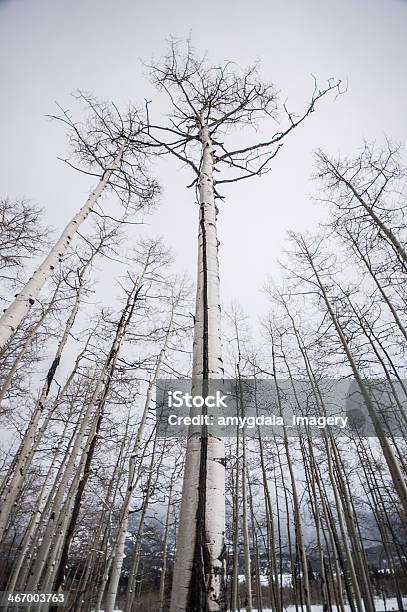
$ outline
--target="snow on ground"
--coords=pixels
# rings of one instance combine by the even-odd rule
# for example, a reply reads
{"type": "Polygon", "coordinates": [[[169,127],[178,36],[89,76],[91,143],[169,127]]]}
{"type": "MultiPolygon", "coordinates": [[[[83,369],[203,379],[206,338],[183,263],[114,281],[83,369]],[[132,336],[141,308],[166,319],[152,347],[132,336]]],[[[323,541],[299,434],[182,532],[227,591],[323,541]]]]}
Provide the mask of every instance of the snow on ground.
{"type": "MultiPolygon", "coordinates": [[[[386,608],[382,599],[375,599],[375,608],[376,612],[393,612],[399,610],[396,598],[387,598],[386,601],[386,608]]],[[[312,612],[323,612],[323,605],[312,605],[311,608],[312,612]]],[[[284,612],[296,612],[296,609],[294,605],[284,608],[284,612]]],[[[407,598],[404,598],[403,601],[404,610],[407,610],[407,598]]],[[[350,612],[351,608],[347,605],[345,605],[345,612],[350,612]]],[[[263,609],[263,612],[272,612],[271,608],[266,608],[268,609],[263,609]]],[[[336,612],[337,608],[333,605],[333,611],[336,612]]],[[[122,612],[121,610],[117,609],[113,612],[122,612]]],[[[258,609],[253,609],[253,612],[258,612],[258,609]]],[[[242,612],[244,612],[244,608],[241,608],[242,612]]],[[[100,612],[104,612],[102,609],[100,612]]]]}
{"type": "MultiPolygon", "coordinates": [[[[396,598],[387,598],[386,601],[386,608],[382,599],[375,599],[375,608],[376,612],[391,612],[399,610],[396,598]]],[[[323,612],[323,605],[312,605],[311,608],[312,612],[323,612]]],[[[285,612],[296,612],[295,606],[292,605],[284,609],[285,612]]],[[[404,610],[407,610],[407,598],[403,598],[403,604],[404,610]]],[[[345,605],[345,611],[350,612],[351,608],[347,605],[345,605]]],[[[263,610],[263,612],[273,612],[268,608],[263,610]]],[[[333,605],[333,610],[336,612],[337,608],[333,605]]],[[[257,612],[259,611],[253,608],[253,612],[257,612]]],[[[243,607],[242,612],[245,611],[243,607]]]]}
{"type": "MultiPolygon", "coordinates": [[[[282,574],[278,576],[278,580],[280,584],[280,579],[283,587],[288,587],[292,585],[292,578],[291,574],[287,573],[286,574],[282,574]]],[[[267,586],[269,582],[269,579],[267,575],[260,575],[260,581],[263,586],[267,586]]],[[[245,575],[241,574],[240,576],[239,574],[239,583],[244,583],[245,581],[245,575]]]]}

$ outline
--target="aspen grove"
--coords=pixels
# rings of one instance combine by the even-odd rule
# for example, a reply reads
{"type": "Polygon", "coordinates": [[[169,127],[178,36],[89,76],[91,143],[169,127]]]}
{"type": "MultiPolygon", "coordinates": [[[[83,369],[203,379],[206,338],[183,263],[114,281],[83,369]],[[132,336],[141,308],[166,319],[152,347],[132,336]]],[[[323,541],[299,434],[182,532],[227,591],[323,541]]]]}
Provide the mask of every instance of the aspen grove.
{"type": "MultiPolygon", "coordinates": [[[[187,42],[170,39],[166,54],[143,65],[156,95],[147,100],[142,92],[125,110],[82,91],[73,95],[73,109],[61,107],[49,118],[66,133],[68,154],[62,158],[75,179],[89,180],[89,195],[71,219],[61,211],[61,233],[50,229],[40,205],[5,194],[0,198],[0,277],[3,310],[0,320],[0,416],[2,431],[0,455],[0,592],[63,594],[64,609],[74,612],[229,612],[317,612],[369,612],[407,609],[407,544],[406,201],[407,173],[401,147],[388,140],[369,142],[339,158],[323,148],[315,152],[313,185],[324,220],[309,233],[289,232],[281,260],[263,281],[269,310],[258,320],[250,320],[238,303],[223,304],[221,254],[222,212],[246,178],[264,185],[263,199],[276,209],[285,202],[271,203],[266,184],[278,172],[277,157],[290,156],[298,131],[322,106],[329,113],[335,99],[346,94],[339,80],[313,81],[306,105],[295,113],[274,84],[265,81],[259,64],[243,68],[231,62],[212,64],[187,42]],[[163,435],[159,425],[158,380],[190,380],[190,394],[207,398],[214,383],[230,381],[235,385],[238,416],[259,415],[263,389],[273,389],[273,413],[284,420],[288,398],[305,426],[272,431],[261,426],[235,427],[232,435],[222,436],[204,425],[189,427],[185,436],[163,435]],[[166,185],[156,178],[163,163],[173,163],[197,213],[188,237],[196,246],[196,277],[190,280],[154,228],[154,211],[166,199],[166,185]],[[346,414],[356,418],[340,433],[328,426],[312,432],[308,417],[332,414],[332,388],[351,383],[346,414]],[[100,278],[115,279],[109,304],[97,298],[100,278]],[[372,426],[367,435],[357,420],[361,416],[372,426]]],[[[29,610],[57,610],[56,601],[26,601],[29,610]]],[[[256,201],[249,201],[244,215],[256,215],[256,201]]],[[[175,224],[178,202],[170,202],[175,224]]]]}

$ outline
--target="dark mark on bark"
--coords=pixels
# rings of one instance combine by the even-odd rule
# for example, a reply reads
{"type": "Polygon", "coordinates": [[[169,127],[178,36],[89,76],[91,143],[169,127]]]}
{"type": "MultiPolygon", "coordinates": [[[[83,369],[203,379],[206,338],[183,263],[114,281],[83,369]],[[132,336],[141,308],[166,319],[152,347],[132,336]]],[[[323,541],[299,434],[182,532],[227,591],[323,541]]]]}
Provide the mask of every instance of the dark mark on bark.
{"type": "MultiPolygon", "coordinates": [[[[208,437],[205,425],[202,429],[200,456],[198,495],[198,502],[196,516],[196,533],[191,580],[189,585],[187,610],[191,612],[208,612],[207,589],[207,577],[210,567],[210,554],[207,547],[206,528],[206,495],[207,473],[207,455],[208,437]]],[[[207,266],[207,253],[204,202],[200,208],[200,224],[202,235],[203,288],[203,370],[202,395],[206,397],[208,390],[209,359],[208,350],[208,306],[207,283],[208,279],[207,266]]]]}

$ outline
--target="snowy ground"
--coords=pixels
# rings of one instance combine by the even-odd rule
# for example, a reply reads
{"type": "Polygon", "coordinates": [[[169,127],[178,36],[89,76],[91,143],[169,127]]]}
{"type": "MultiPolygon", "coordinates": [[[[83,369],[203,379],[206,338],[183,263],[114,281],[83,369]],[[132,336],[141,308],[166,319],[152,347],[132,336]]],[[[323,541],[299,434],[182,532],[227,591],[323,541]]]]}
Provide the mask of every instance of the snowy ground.
{"type": "MultiPolygon", "coordinates": [[[[386,607],[384,607],[384,603],[382,599],[375,600],[375,608],[376,612],[391,612],[399,610],[396,598],[388,598],[386,601],[386,607]]],[[[312,612],[323,612],[323,605],[311,605],[312,612]]],[[[283,609],[287,612],[295,612],[295,606],[288,606],[290,607],[283,609]]],[[[404,610],[407,610],[407,599],[403,599],[404,610]]],[[[346,612],[350,612],[351,608],[349,606],[345,606],[346,612]]],[[[263,609],[263,612],[272,612],[272,609],[263,609]]],[[[336,606],[332,608],[336,612],[336,606]]],[[[253,609],[253,612],[258,612],[257,610],[253,609]]]]}
{"type": "MultiPolygon", "coordinates": [[[[375,608],[376,612],[393,612],[398,610],[397,600],[394,598],[388,598],[386,601],[386,608],[382,599],[375,599],[375,608]]],[[[323,612],[323,605],[311,605],[312,612],[323,612]]],[[[296,612],[295,606],[290,606],[284,609],[285,612],[296,612]]],[[[407,598],[403,599],[404,610],[407,610],[407,598]]],[[[350,612],[351,608],[349,606],[345,606],[345,611],[350,612]]],[[[263,612],[271,612],[273,611],[269,608],[263,610],[263,612]]],[[[258,609],[253,609],[253,612],[258,612],[258,609]]],[[[337,610],[335,606],[333,608],[334,612],[337,610]]],[[[117,609],[115,612],[123,612],[117,609]]],[[[241,612],[244,612],[244,608],[242,608],[241,612]]],[[[99,611],[103,612],[103,610],[99,611]]]]}

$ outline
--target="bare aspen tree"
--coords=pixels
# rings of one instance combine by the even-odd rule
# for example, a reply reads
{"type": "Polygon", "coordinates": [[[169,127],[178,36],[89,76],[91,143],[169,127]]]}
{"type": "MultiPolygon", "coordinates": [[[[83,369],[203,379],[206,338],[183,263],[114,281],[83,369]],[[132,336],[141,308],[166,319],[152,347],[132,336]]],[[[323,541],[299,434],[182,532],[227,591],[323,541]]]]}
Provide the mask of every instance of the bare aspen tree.
{"type": "Polygon", "coordinates": [[[333,305],[330,299],[316,262],[317,256],[315,249],[307,245],[305,239],[301,237],[295,238],[299,248],[299,253],[303,256],[310,267],[314,276],[316,285],[318,286],[330,317],[337,333],[358,386],[362,395],[370,417],[372,421],[381,446],[396,490],[399,496],[405,512],[407,513],[407,486],[405,477],[395,456],[392,448],[386,436],[374,405],[365,385],[351,351],[346,337],[340,322],[335,313],[333,305]]]}
{"type": "Polygon", "coordinates": [[[92,438],[92,433],[97,423],[99,410],[103,410],[106,388],[106,384],[112,376],[123,341],[127,327],[135,307],[140,286],[136,279],[128,295],[125,307],[117,327],[111,348],[99,375],[90,400],[85,409],[69,460],[53,501],[53,520],[49,521],[36,559],[33,563],[27,587],[36,589],[41,581],[41,577],[45,568],[50,550],[55,538],[64,535],[75,499],[75,495],[66,495],[67,486],[73,476],[76,487],[78,485],[83,474],[86,458],[86,453],[79,454],[89,426],[91,430],[88,440],[92,438]]]}
{"type": "Polygon", "coordinates": [[[400,163],[399,148],[387,141],[386,146],[378,150],[366,143],[361,153],[354,159],[344,159],[334,160],[320,150],[317,155],[317,176],[322,182],[326,190],[325,199],[334,204],[337,217],[356,220],[359,229],[369,234],[377,241],[385,241],[393,250],[405,270],[407,262],[407,254],[405,246],[406,239],[404,230],[403,215],[405,205],[399,196],[391,207],[388,202],[393,195],[398,195],[400,180],[405,178],[405,172],[400,163]]]}
{"type": "Polygon", "coordinates": [[[165,517],[165,521],[163,537],[162,552],[162,559],[160,571],[160,580],[158,594],[158,612],[164,612],[165,598],[165,588],[168,559],[169,532],[172,518],[174,501],[173,498],[173,492],[175,485],[175,481],[180,467],[176,461],[173,471],[171,472],[167,500],[167,509],[165,517]]]}
{"type": "MultiPolygon", "coordinates": [[[[219,186],[265,173],[281,147],[285,137],[305,120],[314,109],[317,101],[330,91],[338,88],[338,84],[330,81],[323,91],[315,87],[311,100],[304,113],[298,117],[286,110],[286,126],[263,140],[234,149],[226,147],[225,138],[233,127],[245,126],[252,129],[260,119],[278,117],[277,93],[275,87],[259,81],[257,65],[243,72],[235,70],[231,63],[211,67],[206,60],[197,57],[188,43],[185,54],[177,42],[172,41],[168,55],[160,62],[155,62],[150,68],[151,78],[158,89],[168,95],[172,106],[170,113],[170,126],[159,126],[149,116],[148,131],[151,141],[159,150],[170,153],[194,171],[194,179],[190,186],[196,187],[199,208],[198,267],[192,378],[198,386],[193,392],[206,396],[209,379],[222,379],[223,371],[220,332],[220,307],[216,197],[220,197],[219,186]],[[214,171],[219,172],[218,179],[214,178],[214,171]]],[[[171,612],[202,610],[214,611],[225,609],[224,573],[225,489],[224,445],[221,439],[209,435],[204,430],[191,432],[188,441],[171,602],[171,612]]]]}
{"type": "Polygon", "coordinates": [[[113,612],[117,594],[118,585],[120,577],[124,553],[124,549],[128,528],[128,523],[133,490],[137,486],[139,477],[137,463],[147,419],[151,404],[153,391],[156,381],[159,375],[166,352],[173,326],[175,305],[174,303],[161,350],[158,356],[153,374],[148,384],[145,403],[129,461],[128,476],[128,480],[119,527],[117,540],[115,544],[114,555],[112,565],[112,571],[108,587],[105,607],[107,612],[113,612]]]}
{"type": "Polygon", "coordinates": [[[160,471],[163,467],[164,455],[166,451],[166,440],[157,448],[158,438],[157,431],[155,431],[153,444],[151,450],[150,462],[147,471],[145,484],[142,488],[143,494],[143,500],[135,540],[134,548],[132,554],[132,560],[126,600],[124,608],[124,612],[131,612],[137,597],[137,580],[139,576],[139,570],[142,560],[141,548],[145,534],[146,526],[147,513],[149,509],[150,501],[155,495],[160,471]]]}
{"type": "MultiPolygon", "coordinates": [[[[246,592],[245,605],[247,612],[252,612],[253,608],[252,587],[251,553],[250,548],[248,516],[248,487],[247,440],[245,426],[242,431],[241,440],[242,451],[241,454],[241,462],[242,526],[243,544],[245,568],[245,588],[246,592]]],[[[236,349],[237,353],[236,358],[235,372],[239,412],[241,417],[244,418],[246,412],[244,386],[242,378],[242,357],[241,342],[239,330],[238,314],[235,309],[233,313],[233,323],[235,335],[236,349]]],[[[235,569],[234,579],[235,581],[234,588],[235,592],[233,605],[236,605],[236,567],[235,569]]],[[[237,484],[239,481],[239,475],[237,472],[236,478],[237,484]]],[[[238,513],[234,518],[238,523],[238,513]]]]}
{"type": "Polygon", "coordinates": [[[108,186],[127,209],[132,207],[138,210],[146,208],[152,204],[158,190],[156,182],[148,177],[145,163],[146,159],[141,132],[143,125],[139,111],[132,106],[124,115],[120,114],[115,105],[110,107],[82,94],[78,97],[88,106],[90,116],[86,124],[82,124],[74,121],[68,112],[61,109],[61,115],[56,117],[68,128],[73,150],[73,161],[69,165],[79,164],[79,169],[100,179],[82,207],[69,222],[46,257],[0,318],[0,350],[7,344],[30,309],[44,285],[53,273],[72,241],[80,226],[94,209],[100,196],[108,186]]]}
{"type": "MultiPolygon", "coordinates": [[[[372,444],[376,463],[375,478],[366,468],[369,462],[360,450],[371,445],[356,432],[342,440],[322,431],[324,446],[300,439],[306,479],[304,495],[308,496],[315,524],[320,561],[321,593],[327,610],[335,599],[339,608],[344,609],[344,587],[351,610],[375,610],[378,593],[369,555],[370,526],[364,524],[369,511],[379,527],[377,540],[383,548],[387,563],[393,566],[397,547],[397,535],[385,536],[387,521],[377,517],[378,506],[384,514],[390,510],[396,516],[405,515],[405,497],[406,475],[404,441],[395,435],[386,419],[388,407],[383,393],[378,400],[374,392],[374,377],[378,377],[378,389],[385,376],[388,399],[392,398],[392,414],[403,432],[405,425],[404,400],[405,388],[402,375],[405,369],[400,356],[404,349],[405,327],[404,320],[405,290],[401,281],[402,255],[394,242],[382,239],[383,228],[360,205],[352,192],[338,186],[336,179],[327,173],[323,178],[332,181],[327,192],[329,201],[335,206],[328,223],[336,253],[318,236],[306,238],[298,235],[292,235],[296,248],[285,262],[285,283],[280,291],[274,293],[273,309],[283,308],[281,317],[274,320],[271,328],[280,340],[280,352],[286,371],[291,368],[310,382],[319,415],[327,413],[318,377],[340,376],[347,377],[351,371],[373,424],[377,439],[372,444]],[[381,501],[381,486],[386,490],[386,511],[381,501]],[[357,278],[349,274],[350,264],[357,266],[357,278]],[[306,370],[302,373],[298,364],[298,355],[306,370]],[[385,460],[380,457],[380,447],[385,460]]],[[[372,203],[375,189],[383,178],[381,162],[375,165],[372,160],[360,157],[351,165],[347,160],[343,167],[359,187],[365,179],[363,198],[372,203]]],[[[394,188],[391,192],[383,188],[373,207],[394,235],[402,235],[403,206],[395,204],[397,192],[394,188]]],[[[397,582],[399,569],[395,569],[392,581],[398,608],[403,609],[397,582]]],[[[298,411],[304,408],[297,402],[298,411]]]]}
{"type": "MultiPolygon", "coordinates": [[[[28,570],[29,562],[33,553],[34,543],[38,537],[43,516],[47,514],[46,509],[52,498],[49,494],[49,486],[51,482],[53,487],[57,486],[59,479],[59,475],[63,472],[65,465],[64,460],[59,464],[57,475],[53,475],[59,459],[58,453],[54,452],[51,462],[48,468],[47,475],[41,487],[36,503],[35,511],[31,518],[23,539],[18,548],[18,556],[12,568],[12,572],[8,582],[7,587],[12,592],[17,585],[24,589],[25,581],[25,574],[23,568],[24,564],[28,570]]],[[[59,395],[57,400],[58,404],[63,400],[72,380],[85,353],[87,348],[87,342],[84,348],[77,357],[70,375],[59,395]]],[[[71,405],[67,415],[64,421],[63,428],[60,434],[60,440],[64,441],[68,433],[68,426],[70,418],[73,417],[74,408],[71,405]]],[[[67,459],[69,452],[65,453],[65,459],[67,459]]],[[[50,411],[54,414],[55,410],[50,411]]],[[[73,442],[72,436],[70,442],[73,442]]]]}
{"type": "MultiPolygon", "coordinates": [[[[11,511],[24,481],[24,476],[32,457],[34,447],[38,442],[37,428],[46,408],[46,402],[57,370],[60,364],[62,355],[68,341],[80,307],[85,277],[89,268],[92,264],[94,257],[102,253],[108,242],[112,238],[111,233],[106,233],[102,231],[98,242],[82,264],[80,260],[81,267],[74,276],[73,284],[71,288],[74,292],[74,301],[52,361],[47,373],[45,382],[41,390],[24,437],[24,441],[19,451],[13,474],[2,497],[3,503],[0,512],[0,538],[2,538],[8,522],[11,511]]],[[[47,427],[47,419],[44,420],[43,428],[47,427]]],[[[65,282],[69,284],[68,278],[65,282]]]]}
{"type": "MultiPolygon", "coordinates": [[[[310,590],[308,572],[308,568],[302,530],[301,521],[301,517],[299,499],[293,465],[289,448],[289,443],[286,429],[284,427],[283,434],[283,438],[288,467],[290,476],[292,497],[293,497],[294,521],[296,538],[296,542],[298,547],[301,561],[303,587],[306,607],[307,612],[311,612],[310,590]]],[[[277,375],[273,332],[271,329],[270,333],[272,360],[273,375],[276,382],[276,391],[278,407],[280,416],[283,416],[282,400],[281,393],[277,379],[277,375]]]]}
{"type": "Polygon", "coordinates": [[[231,466],[232,478],[232,499],[233,507],[232,518],[233,522],[232,545],[232,567],[231,586],[230,609],[234,612],[238,609],[239,605],[238,601],[239,597],[239,524],[240,526],[239,517],[240,468],[240,459],[239,455],[240,451],[240,433],[237,427],[235,451],[236,453],[235,466],[231,466]]]}
{"type": "Polygon", "coordinates": [[[111,500],[116,498],[121,478],[125,465],[125,451],[128,440],[128,436],[130,421],[130,414],[126,421],[124,433],[118,455],[115,459],[115,463],[112,474],[108,481],[105,497],[102,501],[102,507],[99,519],[98,529],[96,533],[89,560],[78,587],[75,599],[75,604],[79,610],[85,609],[89,609],[90,601],[96,601],[95,610],[99,610],[107,581],[110,567],[108,560],[106,559],[107,553],[105,546],[111,528],[113,509],[111,500]],[[105,572],[100,584],[98,580],[98,570],[100,570],[100,560],[101,556],[105,558],[105,562],[101,564],[105,572]],[[95,586],[98,586],[98,597],[94,596],[95,586]]]}
{"type": "Polygon", "coordinates": [[[0,282],[15,287],[21,282],[25,265],[30,258],[40,255],[47,244],[46,236],[47,230],[42,225],[42,211],[31,203],[25,200],[12,200],[8,198],[0,198],[0,282]]]}
{"type": "MultiPolygon", "coordinates": [[[[21,365],[40,329],[55,306],[59,294],[62,277],[57,283],[55,290],[47,305],[41,309],[41,313],[37,320],[32,324],[24,341],[19,351],[18,351],[13,363],[3,380],[0,389],[0,406],[12,386],[13,378],[21,365]]],[[[7,408],[0,408],[0,415],[3,411],[7,411],[7,408]]]]}

